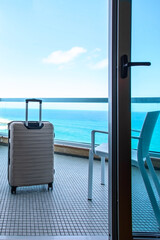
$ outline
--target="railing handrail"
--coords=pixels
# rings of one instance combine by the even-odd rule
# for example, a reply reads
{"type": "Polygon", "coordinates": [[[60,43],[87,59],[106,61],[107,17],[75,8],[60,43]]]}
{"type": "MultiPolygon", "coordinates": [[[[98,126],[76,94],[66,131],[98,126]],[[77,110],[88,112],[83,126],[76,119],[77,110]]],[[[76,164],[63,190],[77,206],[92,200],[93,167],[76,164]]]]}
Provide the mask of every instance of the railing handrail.
{"type": "Polygon", "coordinates": [[[132,98],[131,99],[131,103],[160,103],[160,97],[134,97],[132,98]]]}
{"type": "MultiPolygon", "coordinates": [[[[99,103],[108,103],[108,99],[107,97],[105,98],[39,98],[44,102],[49,102],[66,103],[99,103]]],[[[132,98],[131,99],[131,103],[160,103],[160,97],[134,97],[132,98]]],[[[0,102],[25,102],[25,99],[27,98],[0,98],[0,102]]]]}
{"type": "MultiPolygon", "coordinates": [[[[82,102],[87,103],[85,102],[90,103],[108,103],[108,98],[38,98],[40,99],[44,102],[52,102],[67,103],[65,102],[70,103],[74,102],[77,103],[84,103],[82,102]]],[[[0,98],[0,102],[25,102],[25,98],[0,98]]]]}

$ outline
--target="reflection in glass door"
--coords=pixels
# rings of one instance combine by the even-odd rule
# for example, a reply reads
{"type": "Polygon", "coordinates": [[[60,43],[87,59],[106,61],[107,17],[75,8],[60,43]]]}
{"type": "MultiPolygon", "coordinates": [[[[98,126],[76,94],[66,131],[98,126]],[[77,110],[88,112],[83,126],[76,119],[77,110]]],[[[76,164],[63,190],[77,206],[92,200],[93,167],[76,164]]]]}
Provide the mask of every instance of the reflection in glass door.
{"type": "Polygon", "coordinates": [[[160,178],[160,114],[160,73],[159,69],[160,63],[160,49],[159,45],[160,39],[160,32],[159,17],[160,1],[158,0],[150,1],[152,0],[144,0],[138,1],[132,0],[132,40],[131,57],[132,62],[137,61],[147,61],[151,62],[151,67],[140,67],[132,68],[131,73],[131,129],[132,141],[131,145],[132,151],[131,171],[132,179],[132,231],[135,232],[155,233],[159,232],[160,226],[160,186],[159,182],[160,178]]]}

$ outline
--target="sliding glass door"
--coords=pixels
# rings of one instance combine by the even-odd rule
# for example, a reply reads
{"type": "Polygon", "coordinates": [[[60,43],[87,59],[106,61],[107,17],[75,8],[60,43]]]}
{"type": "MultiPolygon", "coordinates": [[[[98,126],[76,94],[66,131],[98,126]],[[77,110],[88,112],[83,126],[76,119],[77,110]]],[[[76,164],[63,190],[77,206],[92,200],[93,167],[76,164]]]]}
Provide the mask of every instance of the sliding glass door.
{"type": "Polygon", "coordinates": [[[131,5],[130,1],[120,1],[116,0],[114,1],[110,1],[110,54],[109,77],[110,81],[109,90],[109,100],[110,114],[109,118],[110,122],[109,126],[110,136],[109,142],[110,144],[109,149],[111,161],[109,171],[111,177],[108,179],[112,182],[109,183],[110,191],[110,224],[110,234],[113,239],[131,239],[131,181],[130,158],[130,144],[131,146],[130,134],[130,74],[124,79],[121,75],[121,58],[125,53],[130,60],[130,27],[131,23],[130,19],[131,13],[131,5]]]}
{"type": "Polygon", "coordinates": [[[132,137],[132,158],[131,156],[132,162],[131,172],[132,180],[132,231],[138,234],[144,232],[145,235],[152,234],[158,234],[160,226],[160,213],[159,202],[160,187],[159,183],[160,175],[160,153],[160,119],[159,115],[160,107],[160,99],[158,98],[160,95],[160,74],[159,69],[160,61],[159,57],[160,53],[160,49],[159,45],[160,39],[159,13],[160,3],[158,0],[144,0],[138,1],[132,0],[132,34],[131,57],[131,61],[141,61],[150,62],[152,66],[146,67],[136,67],[131,69],[131,119],[132,137]],[[138,157],[133,156],[138,151],[138,157]],[[141,140],[137,139],[140,135],[141,140]]]}
{"type": "Polygon", "coordinates": [[[160,226],[160,204],[159,200],[160,192],[160,187],[159,183],[160,177],[160,119],[159,115],[160,107],[160,98],[159,67],[160,63],[159,56],[160,29],[158,20],[160,4],[159,0],[143,0],[139,1],[133,0],[117,0],[110,2],[112,25],[111,27],[112,31],[111,41],[112,45],[111,52],[110,79],[112,79],[110,86],[110,105],[112,108],[112,113],[110,117],[112,124],[110,141],[111,143],[110,150],[112,158],[112,163],[110,167],[110,172],[115,175],[112,182],[112,189],[115,193],[112,198],[114,206],[111,209],[112,219],[117,228],[111,226],[110,231],[114,239],[118,236],[119,239],[131,239],[134,237],[158,237],[160,226]]]}

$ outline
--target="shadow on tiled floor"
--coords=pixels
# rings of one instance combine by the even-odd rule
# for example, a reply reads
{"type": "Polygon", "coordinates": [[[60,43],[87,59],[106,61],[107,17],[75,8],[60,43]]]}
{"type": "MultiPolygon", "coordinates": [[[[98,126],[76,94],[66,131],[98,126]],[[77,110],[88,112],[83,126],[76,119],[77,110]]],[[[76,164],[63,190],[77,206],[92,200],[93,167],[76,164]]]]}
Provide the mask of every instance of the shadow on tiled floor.
{"type": "MultiPolygon", "coordinates": [[[[132,167],[132,230],[135,232],[160,232],[151,204],[145,187],[142,177],[138,168],[134,167],[132,167]]],[[[159,197],[157,193],[156,194],[155,186],[152,184],[155,193],[158,200],[159,202],[159,197]]],[[[159,178],[160,180],[160,171],[156,171],[159,178]]]]}

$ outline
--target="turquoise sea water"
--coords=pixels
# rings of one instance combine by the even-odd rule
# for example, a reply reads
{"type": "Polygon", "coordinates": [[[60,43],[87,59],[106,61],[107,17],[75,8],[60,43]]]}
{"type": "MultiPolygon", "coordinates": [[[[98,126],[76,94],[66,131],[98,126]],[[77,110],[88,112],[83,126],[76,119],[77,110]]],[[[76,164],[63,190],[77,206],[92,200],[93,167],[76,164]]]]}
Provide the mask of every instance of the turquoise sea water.
{"type": "MultiPolygon", "coordinates": [[[[53,123],[55,131],[55,138],[60,140],[73,141],[85,143],[91,143],[91,131],[94,129],[108,131],[108,111],[99,111],[77,110],[61,110],[47,109],[43,109],[42,118],[43,121],[49,121],[53,123]]],[[[23,120],[24,122],[25,116],[25,109],[1,108],[0,111],[0,132],[7,134],[7,130],[5,129],[6,123],[3,122],[7,121],[8,122],[14,120],[23,120]]],[[[159,118],[153,134],[151,145],[151,151],[160,151],[160,118],[159,118]]],[[[132,112],[132,129],[136,129],[140,130],[143,124],[146,114],[145,112],[132,112]]],[[[39,115],[38,114],[38,110],[34,109],[29,109],[29,120],[33,121],[38,119],[39,115]]],[[[103,134],[97,134],[96,143],[107,141],[107,136],[103,134]]],[[[132,147],[136,148],[136,143],[134,140],[132,143],[132,147]]]]}
{"type": "MultiPolygon", "coordinates": [[[[43,109],[42,116],[42,121],[49,121],[53,123],[55,132],[55,137],[56,139],[79,142],[90,143],[90,134],[93,129],[103,130],[107,131],[108,127],[108,115],[107,111],[103,111],[69,110],[59,110],[47,109],[43,109]]],[[[25,109],[20,109],[0,108],[0,119],[9,121],[16,120],[23,120],[24,122],[25,116],[25,109]]],[[[29,120],[38,120],[39,114],[37,109],[29,109],[29,120]]],[[[103,141],[107,141],[106,136],[97,136],[97,142],[103,141]]],[[[0,132],[4,132],[7,133],[7,131],[3,129],[2,130],[3,126],[0,127],[0,132]]]]}

